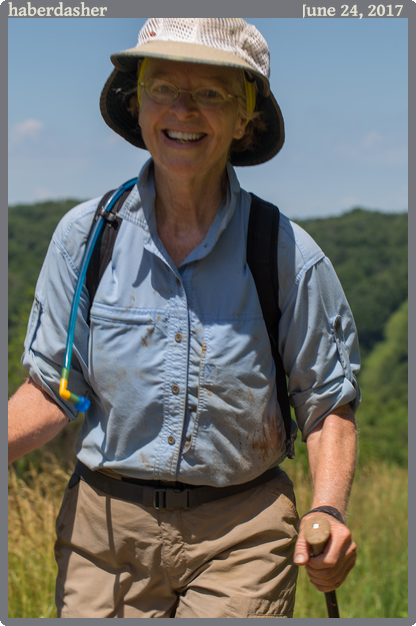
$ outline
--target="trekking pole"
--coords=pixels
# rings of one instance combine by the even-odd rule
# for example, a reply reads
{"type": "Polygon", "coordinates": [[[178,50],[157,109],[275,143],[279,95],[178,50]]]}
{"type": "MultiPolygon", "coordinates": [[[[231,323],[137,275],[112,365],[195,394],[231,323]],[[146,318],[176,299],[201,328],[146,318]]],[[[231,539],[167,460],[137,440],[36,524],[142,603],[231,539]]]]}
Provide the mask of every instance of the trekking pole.
{"type": "MultiPolygon", "coordinates": [[[[313,556],[317,556],[323,552],[330,535],[330,524],[327,518],[323,516],[314,516],[305,520],[303,528],[306,540],[310,547],[313,556]]],[[[335,590],[329,592],[325,592],[325,597],[328,615],[329,618],[340,618],[335,590]]]]}

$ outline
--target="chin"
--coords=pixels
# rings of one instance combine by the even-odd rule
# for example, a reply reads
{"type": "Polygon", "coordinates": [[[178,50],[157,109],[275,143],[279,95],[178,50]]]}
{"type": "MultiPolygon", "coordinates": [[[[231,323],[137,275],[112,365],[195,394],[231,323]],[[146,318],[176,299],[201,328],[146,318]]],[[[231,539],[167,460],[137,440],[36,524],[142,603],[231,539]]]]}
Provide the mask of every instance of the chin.
{"type": "Polygon", "coordinates": [[[206,176],[214,176],[221,177],[226,167],[227,157],[209,164],[203,159],[199,159],[191,155],[178,155],[177,157],[169,159],[163,159],[159,160],[153,157],[155,164],[161,172],[175,176],[181,179],[192,178],[199,175],[206,176]]]}

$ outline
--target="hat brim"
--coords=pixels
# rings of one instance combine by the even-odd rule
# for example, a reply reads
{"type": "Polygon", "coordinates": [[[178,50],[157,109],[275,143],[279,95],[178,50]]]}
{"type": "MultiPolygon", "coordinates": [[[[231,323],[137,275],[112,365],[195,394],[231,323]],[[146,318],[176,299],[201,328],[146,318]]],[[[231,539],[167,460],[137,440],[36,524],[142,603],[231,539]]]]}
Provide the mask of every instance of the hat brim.
{"type": "MultiPolygon", "coordinates": [[[[144,46],[112,56],[113,62],[116,66],[106,83],[101,94],[100,103],[101,113],[105,121],[110,128],[134,146],[142,149],[146,149],[138,122],[128,110],[130,98],[137,88],[137,61],[144,56],[152,56],[174,60],[172,42],[168,42],[172,54],[167,58],[166,51],[166,45],[164,54],[156,53],[154,44],[158,42],[152,42],[144,46]],[[152,44],[153,53],[143,53],[144,48],[152,44]],[[136,54],[140,50],[140,55],[136,54]]],[[[230,163],[235,166],[248,166],[260,164],[266,162],[275,156],[280,150],[284,142],[284,123],[282,113],[271,91],[268,88],[267,96],[258,93],[256,105],[256,110],[262,113],[262,118],[266,124],[267,130],[261,134],[256,144],[252,149],[230,153],[230,163]]],[[[180,43],[181,46],[204,49],[204,60],[191,60],[182,56],[179,60],[183,62],[207,63],[207,51],[212,49],[207,47],[180,43]]],[[[223,59],[222,65],[244,69],[242,65],[231,65],[224,60],[225,52],[215,51],[220,52],[223,59]]],[[[257,78],[258,74],[249,66],[250,70],[257,78]]],[[[212,56],[212,64],[221,65],[216,61],[212,56]]],[[[240,59],[241,64],[246,63],[240,59]]],[[[263,84],[266,79],[262,77],[263,84]]]]}

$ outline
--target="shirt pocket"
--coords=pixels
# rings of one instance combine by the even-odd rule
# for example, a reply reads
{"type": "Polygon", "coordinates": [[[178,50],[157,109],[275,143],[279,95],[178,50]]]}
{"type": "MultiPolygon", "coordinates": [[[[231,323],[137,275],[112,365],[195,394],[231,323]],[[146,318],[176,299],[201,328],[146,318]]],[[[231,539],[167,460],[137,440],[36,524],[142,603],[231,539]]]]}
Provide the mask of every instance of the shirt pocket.
{"type": "Polygon", "coordinates": [[[341,315],[336,315],[331,321],[331,328],[337,348],[338,356],[343,369],[345,377],[351,382],[353,382],[354,377],[352,372],[350,360],[348,351],[346,345],[341,315]]]}
{"type": "Polygon", "coordinates": [[[122,411],[137,409],[137,403],[146,401],[153,402],[155,393],[162,399],[166,366],[164,350],[167,340],[162,316],[153,311],[145,312],[120,310],[102,305],[91,309],[91,317],[89,347],[89,369],[91,386],[104,403],[110,406],[122,405],[122,411]]]}

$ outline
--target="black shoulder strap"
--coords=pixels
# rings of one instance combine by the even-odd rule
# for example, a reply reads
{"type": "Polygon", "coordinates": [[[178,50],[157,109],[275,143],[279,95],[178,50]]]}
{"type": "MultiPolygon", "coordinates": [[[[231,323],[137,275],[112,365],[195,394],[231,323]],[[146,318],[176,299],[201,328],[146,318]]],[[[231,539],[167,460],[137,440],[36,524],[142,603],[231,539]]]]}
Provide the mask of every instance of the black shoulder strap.
{"type": "MultiPolygon", "coordinates": [[[[111,259],[115,242],[122,219],[117,215],[131,190],[126,190],[116,202],[109,215],[102,229],[92,253],[86,275],[86,284],[90,297],[90,307],[94,299],[97,289],[105,270],[111,259]]],[[[97,208],[95,214],[88,236],[89,237],[93,228],[94,224],[101,212],[107,200],[113,192],[112,190],[104,195],[97,208]]]]}
{"type": "Polygon", "coordinates": [[[291,433],[291,415],[286,380],[286,376],[281,356],[278,349],[278,328],[281,314],[278,302],[278,294],[279,288],[277,254],[280,212],[276,206],[250,194],[252,198],[247,239],[247,261],[255,282],[264,319],[269,336],[276,372],[276,382],[278,401],[282,412],[286,434],[286,449],[288,458],[294,458],[294,438],[291,433]]]}

